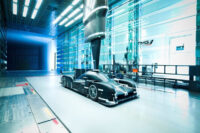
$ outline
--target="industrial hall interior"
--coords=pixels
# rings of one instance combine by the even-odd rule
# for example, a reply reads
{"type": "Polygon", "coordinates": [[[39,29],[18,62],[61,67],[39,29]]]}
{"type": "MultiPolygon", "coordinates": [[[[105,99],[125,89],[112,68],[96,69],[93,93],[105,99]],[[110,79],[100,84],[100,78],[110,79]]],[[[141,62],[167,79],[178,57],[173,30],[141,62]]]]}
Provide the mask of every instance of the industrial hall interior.
{"type": "Polygon", "coordinates": [[[0,0],[0,133],[200,133],[200,0],[0,0]]]}

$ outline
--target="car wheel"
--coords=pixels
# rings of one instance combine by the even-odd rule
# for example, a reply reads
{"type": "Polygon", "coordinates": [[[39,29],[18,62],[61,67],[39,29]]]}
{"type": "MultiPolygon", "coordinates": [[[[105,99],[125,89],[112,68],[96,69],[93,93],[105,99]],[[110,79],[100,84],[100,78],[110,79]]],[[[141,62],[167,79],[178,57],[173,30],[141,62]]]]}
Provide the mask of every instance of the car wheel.
{"type": "Polygon", "coordinates": [[[67,78],[64,77],[63,82],[63,87],[67,87],[67,78]]]}
{"type": "Polygon", "coordinates": [[[68,81],[68,88],[72,89],[72,81],[70,81],[72,80],[68,81]]]}
{"type": "Polygon", "coordinates": [[[97,100],[98,96],[98,91],[96,86],[94,85],[90,85],[89,90],[89,97],[93,100],[97,100]]]}

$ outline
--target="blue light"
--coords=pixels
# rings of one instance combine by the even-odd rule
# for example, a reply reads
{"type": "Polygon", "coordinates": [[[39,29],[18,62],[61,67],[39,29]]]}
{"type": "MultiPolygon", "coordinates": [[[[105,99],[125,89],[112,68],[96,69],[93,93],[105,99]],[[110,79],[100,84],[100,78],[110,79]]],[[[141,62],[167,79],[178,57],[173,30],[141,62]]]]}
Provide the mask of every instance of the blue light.
{"type": "Polygon", "coordinates": [[[42,50],[43,57],[42,62],[42,69],[45,70],[53,70],[54,68],[54,55],[56,52],[56,40],[55,40],[50,36],[48,36],[40,34],[28,32],[15,30],[9,29],[7,31],[7,40],[10,41],[18,43],[22,43],[26,45],[34,45],[41,46],[42,50]]]}

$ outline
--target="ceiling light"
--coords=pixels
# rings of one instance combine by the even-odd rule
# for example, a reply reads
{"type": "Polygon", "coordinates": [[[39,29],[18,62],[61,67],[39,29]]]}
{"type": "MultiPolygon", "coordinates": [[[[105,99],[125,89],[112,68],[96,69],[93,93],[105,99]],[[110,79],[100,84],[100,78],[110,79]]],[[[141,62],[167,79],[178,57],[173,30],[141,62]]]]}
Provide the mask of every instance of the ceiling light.
{"type": "Polygon", "coordinates": [[[83,8],[83,4],[81,4],[80,8],[82,9],[83,8]]]}
{"type": "Polygon", "coordinates": [[[60,25],[60,26],[67,22],[67,21],[70,19],[66,18],[58,24],[60,25]]]}
{"type": "Polygon", "coordinates": [[[83,13],[82,13],[75,18],[74,19],[74,20],[78,20],[79,19],[83,16],[83,13]]]}
{"type": "Polygon", "coordinates": [[[75,20],[71,20],[70,22],[65,25],[65,27],[67,27],[73,23],[74,21],[75,20]]]}
{"type": "Polygon", "coordinates": [[[33,19],[35,19],[36,16],[39,8],[40,8],[41,4],[43,0],[37,0],[37,2],[34,10],[31,17],[33,19]]]}
{"type": "Polygon", "coordinates": [[[80,11],[80,9],[78,7],[75,11],[74,9],[74,13],[73,11],[68,17],[69,18],[73,17],[74,15],[80,11]]]}
{"type": "Polygon", "coordinates": [[[30,0],[25,0],[25,6],[29,6],[30,0]]]}
{"type": "Polygon", "coordinates": [[[38,11],[37,9],[34,9],[33,13],[31,17],[33,19],[35,19],[36,15],[38,11]]]}
{"type": "Polygon", "coordinates": [[[15,3],[13,3],[13,14],[16,15],[17,15],[17,4],[15,3]]]}
{"type": "Polygon", "coordinates": [[[35,8],[35,9],[39,9],[41,5],[42,1],[43,0],[37,0],[37,2],[35,8]]]}
{"type": "Polygon", "coordinates": [[[53,22],[53,24],[55,24],[59,21],[60,21],[62,17],[60,16],[58,16],[53,22]]]}
{"type": "MultiPolygon", "coordinates": [[[[80,2],[80,0],[75,0],[71,3],[73,4],[69,6],[56,18],[53,22],[53,24],[55,24],[59,22],[73,7],[74,6],[80,2]]],[[[73,11],[75,12],[73,12],[66,18],[61,22],[60,21],[59,25],[63,25],[68,19],[72,17],[81,10],[79,8],[75,10],[73,11]]],[[[79,7],[82,9],[83,8],[83,4],[79,7]]]]}
{"type": "MultiPolygon", "coordinates": [[[[53,22],[53,24],[55,24],[62,19],[62,17],[66,15],[73,7],[74,6],[69,5],[71,6],[69,6],[56,18],[53,22]]],[[[58,25],[63,25],[61,24],[62,22],[58,25]]],[[[64,20],[63,19],[63,21],[64,21],[64,20]]],[[[63,22],[63,24],[64,24],[64,23],[63,22]]]]}
{"type": "Polygon", "coordinates": [[[13,2],[17,3],[19,1],[17,0],[13,0],[13,2]]]}
{"type": "Polygon", "coordinates": [[[61,16],[63,16],[67,14],[72,8],[72,6],[68,6],[61,14],[61,16]]]}
{"type": "Polygon", "coordinates": [[[72,3],[72,5],[77,5],[75,4],[79,3],[80,0],[74,0],[72,3]]]}
{"type": "Polygon", "coordinates": [[[26,17],[27,16],[28,8],[27,6],[24,6],[23,15],[23,17],[26,17]]]}

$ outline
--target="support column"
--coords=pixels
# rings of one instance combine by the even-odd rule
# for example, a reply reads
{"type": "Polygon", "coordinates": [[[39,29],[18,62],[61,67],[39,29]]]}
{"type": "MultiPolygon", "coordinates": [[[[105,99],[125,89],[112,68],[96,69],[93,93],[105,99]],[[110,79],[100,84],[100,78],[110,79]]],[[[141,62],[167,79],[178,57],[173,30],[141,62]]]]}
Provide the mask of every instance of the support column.
{"type": "MultiPolygon", "coordinates": [[[[197,0],[197,10],[196,25],[196,65],[200,65],[200,0],[197,0]]],[[[200,81],[200,77],[198,75],[197,80],[200,81]]]]}
{"type": "Polygon", "coordinates": [[[126,49],[127,54],[126,57],[126,61],[127,65],[128,65],[133,62],[134,54],[134,36],[135,32],[134,30],[135,26],[134,28],[135,14],[135,10],[136,10],[134,5],[135,1],[131,2],[129,4],[130,8],[129,6],[128,22],[128,47],[126,49]]]}
{"type": "MultiPolygon", "coordinates": [[[[129,28],[129,42],[127,51],[128,53],[128,64],[134,65],[133,66],[132,68],[138,69],[139,57],[139,48],[138,44],[139,38],[139,4],[136,4],[140,1],[138,0],[134,0],[134,1],[129,3],[129,4],[131,7],[129,9],[129,26],[128,24],[129,28]],[[131,5],[136,5],[134,6],[131,5]]],[[[136,73],[136,80],[138,80],[138,73],[136,73]]]]}
{"type": "MultiPolygon", "coordinates": [[[[134,61],[137,66],[139,62],[139,44],[138,46],[139,38],[139,4],[138,4],[135,6],[134,15],[134,61]]],[[[140,0],[134,0],[134,3],[138,3],[139,1],[140,0]]]]}
{"type": "Polygon", "coordinates": [[[100,52],[101,40],[102,39],[99,38],[95,39],[91,41],[92,53],[93,57],[94,69],[98,69],[99,67],[99,62],[100,52]]]}

